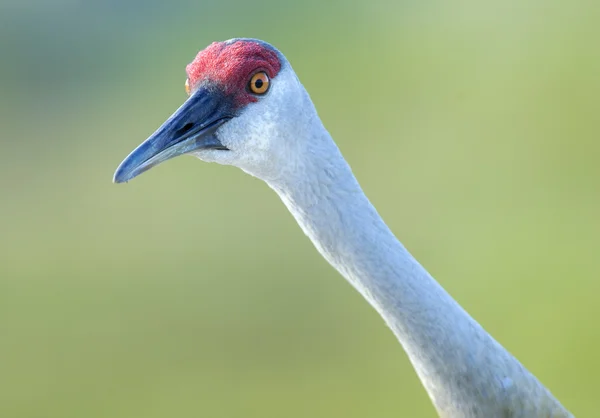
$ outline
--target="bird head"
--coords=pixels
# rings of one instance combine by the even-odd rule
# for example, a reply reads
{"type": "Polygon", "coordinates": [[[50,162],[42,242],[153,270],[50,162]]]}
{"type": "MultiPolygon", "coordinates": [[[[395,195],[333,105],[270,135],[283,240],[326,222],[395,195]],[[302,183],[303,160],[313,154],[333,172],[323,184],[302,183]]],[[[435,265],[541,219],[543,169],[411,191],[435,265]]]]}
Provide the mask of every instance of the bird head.
{"type": "Polygon", "coordinates": [[[114,179],[116,183],[126,182],[162,162],[182,154],[192,154],[204,161],[237,166],[249,173],[266,180],[280,175],[290,163],[291,156],[301,153],[305,145],[295,139],[306,137],[302,131],[310,128],[316,113],[308,95],[283,55],[272,46],[262,41],[250,39],[233,39],[225,42],[216,42],[199,52],[194,60],[186,67],[187,77],[185,84],[188,99],[148,139],[141,144],[123,161],[115,172],[114,179]]]}

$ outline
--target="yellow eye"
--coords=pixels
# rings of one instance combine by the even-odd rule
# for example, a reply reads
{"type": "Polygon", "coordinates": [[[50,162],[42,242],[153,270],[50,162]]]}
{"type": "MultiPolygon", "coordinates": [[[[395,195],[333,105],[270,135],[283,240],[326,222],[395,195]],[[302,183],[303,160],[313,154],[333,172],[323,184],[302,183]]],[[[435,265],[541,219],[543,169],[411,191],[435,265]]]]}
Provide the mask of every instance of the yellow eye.
{"type": "Polygon", "coordinates": [[[185,90],[188,96],[190,95],[191,89],[190,91],[189,79],[186,79],[185,84],[185,90]]]}
{"type": "Polygon", "coordinates": [[[250,92],[261,95],[267,92],[269,87],[270,81],[268,75],[264,72],[259,72],[252,76],[249,85],[250,92]]]}

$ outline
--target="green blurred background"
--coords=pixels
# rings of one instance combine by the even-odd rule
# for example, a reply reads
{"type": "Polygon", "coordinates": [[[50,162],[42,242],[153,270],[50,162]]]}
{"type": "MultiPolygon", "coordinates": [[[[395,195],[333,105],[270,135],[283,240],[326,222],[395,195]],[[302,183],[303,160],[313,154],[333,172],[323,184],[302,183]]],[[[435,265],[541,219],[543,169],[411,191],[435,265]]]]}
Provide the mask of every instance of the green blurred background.
{"type": "Polygon", "coordinates": [[[184,67],[207,43],[239,36],[264,38],[287,55],[370,198],[396,234],[458,301],[548,386],[578,416],[596,416],[600,350],[599,259],[597,255],[600,205],[600,3],[592,0],[400,1],[306,2],[251,1],[163,1],[0,0],[0,416],[8,418],[133,417],[432,417],[436,414],[402,350],[380,318],[342,278],[321,259],[271,189],[238,170],[183,157],[161,165],[125,186],[110,183],[117,164],[184,101],[184,67]]]}

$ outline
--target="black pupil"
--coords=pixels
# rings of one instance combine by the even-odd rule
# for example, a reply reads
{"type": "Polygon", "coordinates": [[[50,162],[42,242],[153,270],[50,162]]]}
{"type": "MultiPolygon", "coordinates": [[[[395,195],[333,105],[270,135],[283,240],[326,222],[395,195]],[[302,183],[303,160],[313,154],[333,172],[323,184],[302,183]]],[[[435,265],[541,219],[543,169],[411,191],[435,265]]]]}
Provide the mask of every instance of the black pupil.
{"type": "Polygon", "coordinates": [[[257,89],[261,89],[263,85],[263,80],[261,79],[257,79],[255,82],[255,86],[257,89]]]}

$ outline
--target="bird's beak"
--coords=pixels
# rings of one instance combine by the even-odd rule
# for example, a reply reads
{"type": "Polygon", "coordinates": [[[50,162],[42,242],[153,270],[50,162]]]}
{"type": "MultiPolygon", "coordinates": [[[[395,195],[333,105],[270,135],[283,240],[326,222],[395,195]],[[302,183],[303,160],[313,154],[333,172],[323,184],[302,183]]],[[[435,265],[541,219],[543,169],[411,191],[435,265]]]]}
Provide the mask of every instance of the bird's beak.
{"type": "Polygon", "coordinates": [[[200,149],[227,149],[215,136],[216,130],[224,123],[233,117],[231,102],[227,97],[215,88],[200,87],[183,104],[160,128],[126,157],[116,170],[113,181],[117,183],[127,182],[140,174],[161,163],[176,156],[200,149]]]}

